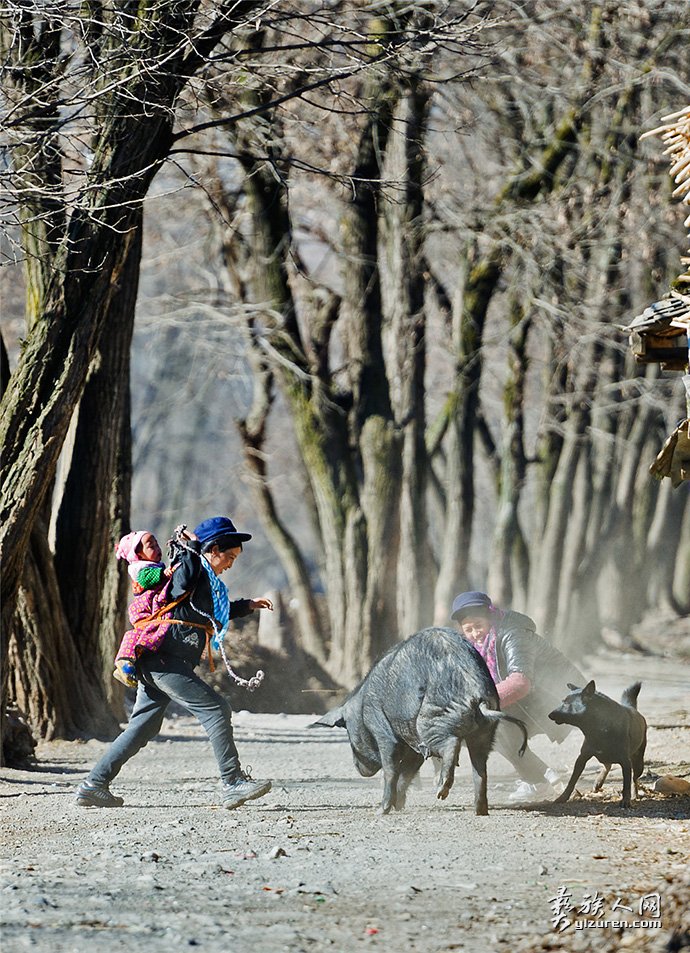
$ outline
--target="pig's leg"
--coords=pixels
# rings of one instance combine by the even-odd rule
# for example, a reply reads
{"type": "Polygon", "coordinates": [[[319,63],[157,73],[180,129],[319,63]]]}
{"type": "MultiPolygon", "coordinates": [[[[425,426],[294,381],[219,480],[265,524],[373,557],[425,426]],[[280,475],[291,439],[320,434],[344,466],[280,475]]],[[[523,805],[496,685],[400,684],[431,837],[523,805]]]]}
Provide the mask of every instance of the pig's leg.
{"type": "Polygon", "coordinates": [[[471,744],[468,740],[467,745],[473,772],[474,789],[475,799],[475,815],[488,815],[487,784],[487,762],[488,752],[486,744],[471,744]]]}
{"type": "Polygon", "coordinates": [[[393,806],[395,810],[400,811],[404,809],[406,801],[406,796],[409,785],[421,767],[424,761],[424,757],[419,753],[409,749],[402,755],[400,766],[400,771],[397,783],[393,806]]]}
{"type": "Polygon", "coordinates": [[[611,768],[611,763],[606,763],[608,764],[604,764],[597,778],[594,786],[593,791],[596,792],[600,791],[611,768]]]}
{"type": "Polygon", "coordinates": [[[389,813],[395,801],[398,773],[394,766],[384,763],[383,774],[384,772],[384,787],[381,805],[380,806],[380,813],[385,814],[389,813]]]}
{"type": "Polygon", "coordinates": [[[622,763],[623,781],[623,793],[621,805],[626,808],[631,807],[632,766],[631,761],[629,760],[622,763]]]}
{"type": "Polygon", "coordinates": [[[382,800],[379,813],[388,814],[395,803],[397,786],[400,770],[400,753],[397,749],[398,745],[391,739],[379,740],[379,748],[384,778],[384,786],[382,800]]]}
{"type": "Polygon", "coordinates": [[[461,739],[450,737],[443,745],[439,746],[439,751],[441,758],[441,768],[439,776],[437,791],[437,798],[442,800],[446,799],[451,789],[454,782],[455,768],[458,761],[461,744],[461,739]]]}
{"type": "Polygon", "coordinates": [[[576,784],[592,754],[583,748],[577,758],[573,770],[572,774],[567,786],[560,796],[555,799],[554,803],[566,803],[574,790],[576,784]]]}

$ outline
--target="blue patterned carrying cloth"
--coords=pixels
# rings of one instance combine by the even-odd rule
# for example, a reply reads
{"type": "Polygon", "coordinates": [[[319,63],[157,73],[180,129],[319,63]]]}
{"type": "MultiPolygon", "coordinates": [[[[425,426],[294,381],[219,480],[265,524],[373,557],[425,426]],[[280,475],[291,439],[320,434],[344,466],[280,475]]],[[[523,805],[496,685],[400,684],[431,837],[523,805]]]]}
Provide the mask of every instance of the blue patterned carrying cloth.
{"type": "Polygon", "coordinates": [[[201,563],[209,579],[213,603],[213,617],[211,621],[214,631],[214,635],[210,642],[213,648],[218,649],[224,640],[228,630],[230,618],[230,605],[227,587],[215,573],[207,559],[202,554],[201,563]]]}

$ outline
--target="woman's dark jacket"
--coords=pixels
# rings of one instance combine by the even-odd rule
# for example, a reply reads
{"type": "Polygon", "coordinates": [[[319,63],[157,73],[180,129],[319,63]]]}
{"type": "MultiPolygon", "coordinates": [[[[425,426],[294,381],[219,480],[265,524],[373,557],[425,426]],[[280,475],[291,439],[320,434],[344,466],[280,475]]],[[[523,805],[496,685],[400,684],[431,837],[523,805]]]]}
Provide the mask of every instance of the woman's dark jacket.
{"type": "Polygon", "coordinates": [[[531,686],[529,695],[504,709],[510,714],[523,720],[530,736],[544,732],[553,740],[561,742],[571,728],[567,725],[559,725],[548,719],[548,713],[558,706],[569,692],[567,682],[583,687],[587,682],[578,668],[546,640],[536,634],[536,624],[526,615],[513,611],[507,611],[497,629],[496,649],[497,669],[500,681],[515,673],[522,673],[529,681],[531,686]]]}
{"type": "MultiPolygon", "coordinates": [[[[213,617],[213,601],[210,582],[207,573],[202,567],[198,541],[193,540],[188,543],[189,548],[183,551],[173,574],[170,595],[171,602],[178,599],[184,594],[189,594],[172,611],[172,617],[187,622],[192,622],[208,627],[211,622],[201,612],[213,617]]],[[[191,625],[173,624],[165,636],[160,649],[160,654],[182,658],[194,667],[199,664],[206,644],[206,634],[204,629],[191,625]]],[[[230,601],[230,619],[246,616],[252,612],[249,599],[230,601]]]]}

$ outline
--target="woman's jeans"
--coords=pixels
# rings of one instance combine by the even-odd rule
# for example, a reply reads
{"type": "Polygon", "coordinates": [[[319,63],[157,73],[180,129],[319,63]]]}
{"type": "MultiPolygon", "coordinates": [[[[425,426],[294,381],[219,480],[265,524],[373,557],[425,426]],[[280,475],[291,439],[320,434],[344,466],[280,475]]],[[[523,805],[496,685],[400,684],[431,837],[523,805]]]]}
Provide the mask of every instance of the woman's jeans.
{"type": "Polygon", "coordinates": [[[106,786],[117,776],[124,764],[160,732],[165,712],[171,700],[183,706],[199,720],[209,737],[219,766],[221,779],[226,783],[237,779],[240,772],[239,756],[234,741],[230,707],[227,701],[197,675],[189,664],[179,658],[152,652],[139,659],[137,667],[140,678],[135,703],[127,727],[113,742],[106,753],[92,769],[86,780],[96,785],[106,786]]]}

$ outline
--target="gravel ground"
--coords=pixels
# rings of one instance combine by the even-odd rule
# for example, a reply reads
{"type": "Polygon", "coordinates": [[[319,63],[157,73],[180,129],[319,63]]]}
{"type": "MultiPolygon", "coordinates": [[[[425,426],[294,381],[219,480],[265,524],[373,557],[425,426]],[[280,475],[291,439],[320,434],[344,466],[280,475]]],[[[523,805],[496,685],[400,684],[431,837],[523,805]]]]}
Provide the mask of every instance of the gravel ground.
{"type": "MultiPolygon", "coordinates": [[[[78,809],[73,800],[74,787],[105,748],[99,741],[40,744],[34,771],[0,769],[3,848],[2,953],[29,950],[62,953],[137,951],[168,953],[194,947],[213,953],[269,953],[332,950],[428,951],[637,950],[647,953],[681,948],[689,920],[690,798],[645,792],[629,811],[620,808],[621,770],[614,767],[601,795],[589,794],[597,769],[593,761],[577,787],[585,795],[564,805],[511,806],[507,796],[515,783],[508,764],[496,755],[489,761],[489,817],[474,816],[469,761],[463,751],[454,789],[445,804],[434,800],[432,764],[425,765],[402,814],[377,815],[381,780],[360,778],[354,770],[344,730],[308,729],[312,716],[236,713],[237,742],[244,764],[253,764],[255,777],[273,779],[272,793],[231,813],[217,807],[218,790],[212,753],[196,721],[185,716],[167,719],[160,737],[126,765],[112,789],[126,798],[124,809],[78,809]],[[641,898],[659,893],[661,927],[576,926],[576,920],[638,920],[641,898]],[[571,906],[563,912],[570,925],[554,924],[559,892],[571,906]]],[[[644,679],[639,706],[650,724],[647,765],[656,774],[690,775],[688,696],[690,665],[670,659],[606,653],[599,655],[591,669],[600,689],[615,696],[636,677],[644,679]]],[[[534,748],[567,778],[582,737],[575,731],[560,748],[538,740],[534,748]]]]}

